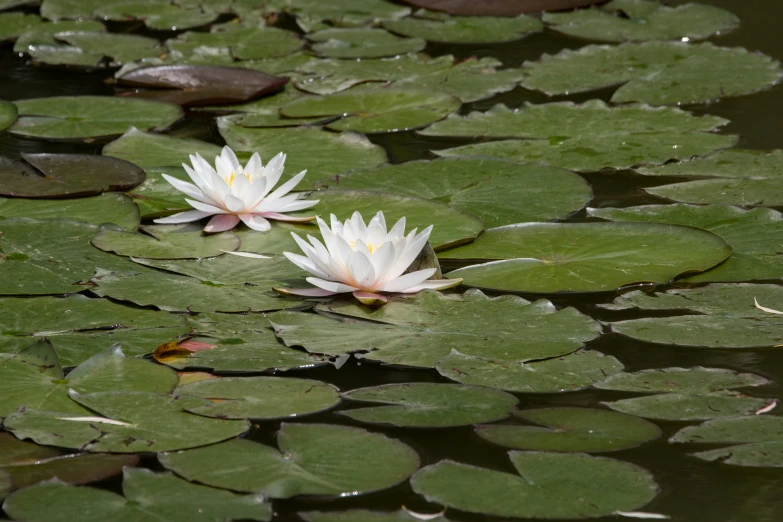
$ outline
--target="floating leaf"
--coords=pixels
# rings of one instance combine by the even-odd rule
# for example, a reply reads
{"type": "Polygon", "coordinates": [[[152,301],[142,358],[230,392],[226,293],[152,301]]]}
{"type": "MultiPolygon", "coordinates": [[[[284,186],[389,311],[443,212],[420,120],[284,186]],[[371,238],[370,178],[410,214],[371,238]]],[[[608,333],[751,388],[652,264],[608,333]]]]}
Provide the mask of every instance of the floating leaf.
{"type": "Polygon", "coordinates": [[[746,373],[740,373],[726,369],[698,367],[690,368],[667,368],[643,370],[632,373],[617,373],[601,383],[597,383],[595,387],[602,389],[642,393],[671,392],[692,394],[697,393],[709,393],[722,390],[770,384],[767,379],[758,375],[746,373]]]}
{"type": "Polygon", "coordinates": [[[26,52],[34,57],[40,56],[40,50],[49,48],[54,51],[65,48],[71,51],[82,51],[83,59],[92,61],[91,65],[96,65],[103,56],[102,54],[86,53],[80,49],[65,45],[55,39],[58,33],[75,31],[80,32],[98,32],[105,31],[105,27],[100,22],[92,20],[75,20],[71,21],[48,22],[36,25],[19,36],[14,43],[14,52],[26,52]]]}
{"type": "Polygon", "coordinates": [[[662,420],[683,421],[692,421],[751,414],[769,404],[766,399],[749,397],[736,392],[721,391],[710,393],[696,394],[666,393],[601,403],[617,411],[642,417],[662,420]]]}
{"type": "Polygon", "coordinates": [[[417,161],[385,166],[370,170],[356,170],[317,183],[342,189],[367,190],[407,194],[445,202],[452,208],[478,216],[489,227],[529,221],[545,221],[564,218],[580,209],[592,198],[592,191],[583,178],[565,170],[538,165],[528,165],[489,159],[446,159],[433,161],[417,161]]]}
{"type": "Polygon", "coordinates": [[[387,404],[384,406],[372,406],[341,411],[339,413],[357,421],[373,424],[389,424],[395,426],[437,428],[466,425],[503,419],[509,415],[518,402],[514,396],[500,391],[479,387],[450,384],[426,383],[402,383],[357,389],[341,394],[344,398],[356,401],[387,404]]]}
{"type": "Polygon", "coordinates": [[[456,15],[479,16],[517,16],[523,13],[536,13],[542,11],[553,11],[569,9],[595,3],[595,0],[483,0],[479,1],[471,0],[402,0],[407,3],[415,6],[456,15]]]}
{"type": "Polygon", "coordinates": [[[766,89],[778,82],[781,76],[780,64],[768,56],[741,48],[718,47],[708,43],[696,44],[664,42],[647,42],[642,44],[630,43],[613,46],[590,45],[577,50],[565,50],[553,56],[544,54],[540,61],[523,63],[523,68],[528,75],[522,86],[552,95],[570,94],[612,86],[621,85],[613,94],[611,101],[617,103],[637,101],[656,105],[702,103],[729,96],[745,95],[766,89]]]}
{"type": "Polygon", "coordinates": [[[79,294],[64,298],[46,297],[34,298],[0,298],[0,328],[3,352],[14,353],[34,342],[36,337],[46,336],[53,344],[63,366],[76,366],[114,343],[121,343],[126,354],[135,356],[150,353],[155,346],[188,332],[183,317],[170,314],[123,306],[104,299],[92,299],[79,294]]]}
{"type": "Polygon", "coordinates": [[[319,495],[334,496],[353,495],[386,489],[406,480],[419,466],[419,457],[410,447],[394,439],[358,428],[325,424],[298,424],[283,423],[277,435],[280,450],[248,440],[237,440],[196,450],[160,455],[159,460],[165,467],[190,480],[235,491],[259,493],[271,498],[287,498],[298,495],[319,495]]]}
{"type": "Polygon", "coordinates": [[[110,2],[93,10],[93,15],[112,21],[124,21],[143,20],[148,29],[159,30],[180,30],[205,25],[214,21],[220,14],[202,5],[195,4],[171,3],[146,0],[121,0],[117,2],[110,2]]]}
{"type": "Polygon", "coordinates": [[[191,55],[194,50],[206,48],[213,52],[222,48],[229,50],[231,56],[240,60],[253,60],[286,56],[300,49],[304,43],[296,33],[271,26],[250,26],[232,23],[213,26],[210,32],[185,32],[172,39],[167,40],[166,44],[169,49],[179,52],[186,56],[191,55]]]}
{"type": "Polygon", "coordinates": [[[41,2],[38,0],[0,0],[0,10],[13,9],[11,8],[26,6],[36,6],[41,2]]]}
{"type": "MultiPolygon", "coordinates": [[[[166,49],[160,46],[158,40],[148,37],[132,34],[78,31],[57,32],[56,38],[69,44],[87,55],[106,56],[112,58],[112,65],[119,65],[149,57],[155,57],[166,53],[166,49]]],[[[32,54],[40,60],[40,55],[32,54]]]]}
{"type": "Polygon", "coordinates": [[[144,182],[128,192],[138,207],[142,218],[146,219],[166,216],[192,208],[186,201],[187,196],[173,187],[162,175],[166,174],[186,182],[193,182],[189,176],[182,167],[150,167],[145,170],[146,178],[144,182]]]}
{"type": "Polygon", "coordinates": [[[428,500],[458,510],[489,515],[524,518],[577,519],[608,516],[619,510],[631,510],[639,508],[654,498],[658,489],[650,473],[635,465],[610,458],[589,456],[584,454],[510,451],[509,457],[520,476],[445,460],[421,469],[411,479],[412,488],[428,500]]]}
{"type": "Polygon", "coordinates": [[[466,145],[433,152],[442,156],[492,156],[520,161],[545,163],[581,171],[596,171],[605,167],[624,168],[644,164],[660,164],[669,160],[709,154],[717,149],[732,147],[736,142],[736,136],[717,135],[711,132],[726,124],[727,120],[711,116],[697,117],[675,108],[655,108],[645,105],[634,105],[611,107],[599,100],[592,100],[580,105],[564,102],[535,105],[527,104],[520,109],[512,110],[501,104],[484,113],[474,112],[466,116],[452,115],[419,133],[436,136],[511,138],[525,138],[466,145]]]}
{"type": "Polygon", "coordinates": [[[359,58],[364,59],[385,57],[420,51],[426,46],[426,41],[421,38],[402,38],[394,35],[382,29],[355,29],[331,28],[308,34],[308,39],[318,43],[312,44],[312,49],[320,56],[330,58],[337,58],[348,59],[359,58]]]}
{"type": "MultiPolygon", "coordinates": [[[[121,473],[124,467],[134,467],[139,461],[139,455],[88,454],[90,453],[68,454],[62,451],[19,440],[9,433],[0,433],[0,471],[11,477],[14,489],[22,489],[38,483],[54,479],[70,484],[83,484],[101,480],[121,473]]],[[[5,496],[0,491],[0,499],[5,496]]]]}
{"type": "Polygon", "coordinates": [[[730,255],[731,249],[720,237],[705,231],[688,227],[650,223],[582,223],[566,224],[544,223],[525,223],[489,229],[474,243],[447,251],[438,256],[444,259],[465,262],[479,260],[499,260],[492,262],[451,271],[446,277],[463,278],[466,285],[508,291],[547,293],[562,292],[588,292],[609,291],[625,285],[644,282],[667,283],[681,273],[704,271],[718,264],[730,255]]]}
{"type": "Polygon", "coordinates": [[[278,90],[287,82],[287,78],[274,76],[258,71],[236,67],[225,67],[182,65],[162,65],[136,69],[116,77],[119,84],[140,87],[156,87],[161,89],[131,92],[131,96],[170,102],[186,106],[237,103],[244,102],[278,90]]]}
{"type": "Polygon", "coordinates": [[[409,512],[404,510],[400,510],[393,512],[379,512],[356,509],[339,512],[319,512],[311,511],[298,513],[299,517],[306,522],[418,522],[422,520],[433,520],[437,522],[448,522],[450,521],[441,514],[427,515],[427,518],[423,518],[418,514],[409,514],[409,512]]]}
{"type": "Polygon", "coordinates": [[[225,440],[246,432],[250,426],[246,420],[220,420],[189,413],[185,410],[210,404],[208,400],[182,395],[176,396],[144,392],[117,391],[85,394],[71,393],[72,400],[104,417],[87,416],[28,409],[22,412],[15,412],[5,418],[3,427],[21,439],[29,438],[40,444],[79,449],[94,452],[130,453],[170,451],[201,446],[225,440]]]}
{"type": "Polygon", "coordinates": [[[661,436],[661,430],[655,424],[637,417],[600,409],[562,407],[515,411],[514,416],[540,426],[510,425],[490,425],[478,426],[474,429],[480,437],[490,442],[509,448],[542,451],[573,452],[599,452],[616,451],[636,447],[661,436]]]}
{"type": "Polygon", "coordinates": [[[754,308],[754,298],[763,303],[772,305],[783,301],[783,288],[775,285],[747,284],[713,284],[691,289],[676,289],[651,295],[638,291],[628,293],[618,298],[612,303],[600,307],[613,310],[637,309],[670,311],[674,315],[667,317],[662,316],[614,322],[610,323],[613,331],[623,335],[648,342],[683,346],[721,348],[746,348],[769,347],[783,344],[783,319],[754,308]]]}
{"type": "Polygon", "coordinates": [[[240,239],[230,232],[210,235],[204,235],[200,229],[186,225],[148,225],[141,228],[144,233],[136,233],[107,229],[103,229],[90,242],[96,247],[107,252],[113,252],[122,256],[129,256],[153,259],[198,259],[215,256],[219,256],[226,251],[233,251],[239,248],[240,239]]]}
{"type": "Polygon", "coordinates": [[[412,9],[381,0],[343,0],[339,3],[325,2],[318,0],[287,0],[278,3],[283,9],[296,16],[300,26],[307,32],[310,25],[315,25],[319,22],[328,22],[336,26],[359,26],[384,20],[401,18],[410,14],[412,9]]]}
{"type": "Polygon", "coordinates": [[[131,198],[123,194],[115,193],[107,193],[93,197],[63,200],[33,200],[18,198],[0,198],[0,218],[28,217],[35,219],[66,219],[82,221],[97,225],[105,223],[114,223],[129,231],[136,230],[139,224],[139,210],[131,198]]]}
{"type": "Polygon", "coordinates": [[[329,410],[340,402],[339,392],[334,386],[314,380],[263,376],[265,377],[228,377],[200,381],[180,386],[175,392],[200,397],[209,400],[214,404],[189,409],[190,412],[210,417],[234,419],[277,419],[302,416],[329,410]]]}
{"type": "Polygon", "coordinates": [[[34,14],[29,14],[21,12],[0,13],[0,41],[11,40],[19,36],[28,31],[33,30],[38,26],[44,23],[38,15],[34,14]]]}
{"type": "Polygon", "coordinates": [[[337,355],[358,351],[368,351],[361,357],[390,364],[432,368],[454,349],[480,358],[520,361],[534,360],[571,353],[599,334],[599,324],[571,308],[558,311],[546,300],[531,303],[516,296],[489,298],[475,291],[459,296],[445,296],[435,291],[423,291],[415,299],[401,300],[393,299],[378,311],[345,302],[334,302],[323,310],[353,318],[368,319],[373,322],[344,322],[317,315],[298,313],[279,313],[269,317],[276,334],[287,346],[303,346],[310,352],[337,355]]]}
{"type": "Polygon", "coordinates": [[[145,173],[130,162],[93,155],[79,154],[58,154],[42,153],[30,154],[22,153],[24,162],[0,158],[0,194],[5,196],[31,198],[52,198],[89,196],[108,191],[122,191],[132,188],[145,180],[145,173]]]}
{"type": "Polygon", "coordinates": [[[78,366],[65,377],[54,349],[48,341],[39,341],[15,354],[0,354],[0,417],[4,417],[16,411],[31,409],[59,412],[90,414],[88,410],[69,398],[69,390],[85,393],[108,391],[130,391],[168,393],[176,386],[177,376],[171,369],[139,359],[126,358],[119,344],[108,348],[93,356],[78,366]]]}
{"type": "Polygon", "coordinates": [[[80,522],[104,522],[108,520],[131,520],[139,522],[152,522],[160,520],[175,522],[215,522],[238,519],[260,521],[269,521],[272,515],[271,508],[259,495],[240,495],[186,482],[169,473],[153,473],[149,469],[124,469],[123,492],[125,497],[103,489],[70,486],[57,481],[46,482],[13,494],[4,504],[4,510],[12,519],[37,522],[66,520],[65,509],[70,513],[79,513],[80,522]]]}
{"type": "Polygon", "coordinates": [[[267,161],[283,150],[287,155],[285,172],[281,180],[285,180],[304,170],[308,171],[304,184],[329,176],[346,172],[353,169],[374,167],[386,162],[387,156],[383,148],[370,142],[364,135],[352,132],[340,134],[325,131],[315,128],[274,129],[250,128],[234,125],[220,125],[219,130],[226,143],[236,151],[258,152],[267,161]]]}
{"type": "Polygon", "coordinates": [[[44,0],[41,7],[41,16],[51,20],[69,19],[90,18],[93,10],[105,5],[105,0],[44,0]]]}
{"type": "Polygon", "coordinates": [[[783,244],[783,217],[779,212],[769,209],[742,210],[736,207],[715,205],[697,206],[676,204],[674,205],[653,205],[618,209],[610,208],[588,209],[588,215],[616,221],[634,221],[667,223],[697,227],[710,231],[721,236],[733,249],[732,255],[724,262],[708,272],[683,279],[690,282],[769,280],[783,278],[783,267],[778,259],[779,245],[783,244]]]}
{"type": "Polygon", "coordinates": [[[132,126],[148,130],[158,130],[166,128],[184,116],[182,110],[175,105],[152,101],[100,96],[61,96],[55,97],[22,100],[16,102],[20,117],[9,130],[12,134],[35,138],[63,140],[106,137],[119,135],[125,132],[132,126]]]}
{"type": "Polygon", "coordinates": [[[553,358],[535,361],[501,359],[490,357],[478,357],[461,353],[456,347],[450,354],[439,360],[435,367],[441,375],[462,383],[483,386],[524,393],[555,393],[580,390],[601,381],[623,369],[623,364],[615,358],[593,350],[583,350],[553,358]]]}
{"type": "Polygon", "coordinates": [[[543,29],[543,24],[538,19],[523,15],[515,18],[499,17],[452,17],[430,13],[417,13],[418,17],[410,17],[398,20],[384,22],[383,27],[395,33],[410,37],[417,37],[436,42],[449,42],[462,44],[469,43],[484,43],[505,42],[517,40],[543,29]]]}
{"type": "Polygon", "coordinates": [[[1,131],[9,127],[16,120],[17,116],[17,110],[16,105],[10,102],[4,100],[0,100],[0,131],[1,131]]]}
{"type": "Polygon", "coordinates": [[[364,89],[357,91],[349,91],[322,97],[309,97],[296,100],[281,108],[281,112],[284,116],[297,118],[306,117],[344,116],[326,126],[334,130],[344,131],[351,130],[366,133],[398,132],[422,127],[444,118],[449,114],[459,109],[461,102],[455,97],[443,92],[415,89],[385,88],[387,89],[364,89]]]}
{"type": "Polygon", "coordinates": [[[644,0],[614,0],[598,8],[573,11],[568,13],[545,13],[542,19],[551,28],[566,35],[594,40],[614,42],[657,40],[697,40],[727,33],[735,29],[740,23],[739,18],[729,11],[705,4],[691,3],[670,7],[656,1],[644,0]]]}
{"type": "Polygon", "coordinates": [[[208,161],[212,162],[214,158],[220,155],[221,147],[214,144],[192,139],[185,139],[162,135],[142,132],[133,127],[119,138],[106,145],[103,149],[103,155],[111,157],[123,159],[145,169],[156,167],[176,167],[181,168],[181,163],[190,163],[189,155],[198,153],[208,161]]]}
{"type": "Polygon", "coordinates": [[[703,460],[741,466],[768,467],[783,467],[783,418],[776,416],[755,415],[746,417],[722,418],[709,421],[697,426],[689,426],[677,432],[669,441],[673,443],[726,444],[733,444],[726,448],[699,452],[692,455],[703,460]]]}
{"type": "Polygon", "coordinates": [[[742,178],[747,180],[757,177],[761,179],[772,179],[780,176],[780,171],[783,166],[783,150],[774,150],[768,151],[744,149],[731,149],[720,151],[705,158],[693,158],[692,160],[666,164],[658,167],[648,167],[637,169],[638,174],[650,176],[679,177],[701,177],[742,178]]]}
{"type": "MultiPolygon", "coordinates": [[[[245,284],[260,287],[262,291],[273,287],[286,286],[302,279],[306,273],[282,256],[271,257],[267,259],[257,259],[234,255],[230,256],[211,257],[195,260],[157,260],[134,258],[134,262],[144,265],[191,277],[201,281],[218,285],[240,285],[245,284]]],[[[290,230],[285,232],[290,235],[290,230]]],[[[243,249],[247,248],[243,243],[243,249]]]]}

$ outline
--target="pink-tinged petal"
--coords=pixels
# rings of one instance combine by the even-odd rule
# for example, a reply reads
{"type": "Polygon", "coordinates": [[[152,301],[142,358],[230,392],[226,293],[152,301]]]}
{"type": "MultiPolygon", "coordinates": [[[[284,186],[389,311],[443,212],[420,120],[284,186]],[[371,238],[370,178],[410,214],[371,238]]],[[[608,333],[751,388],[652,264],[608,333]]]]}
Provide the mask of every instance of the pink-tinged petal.
{"type": "Polygon", "coordinates": [[[204,232],[209,233],[216,233],[229,230],[235,227],[240,221],[237,216],[230,214],[220,214],[222,215],[217,215],[212,218],[204,229],[204,232]]]}
{"type": "Polygon", "coordinates": [[[278,213],[274,212],[263,212],[258,214],[259,215],[268,219],[272,219],[280,221],[295,222],[311,222],[317,218],[314,216],[296,217],[278,213]]]}
{"type": "Polygon", "coordinates": [[[272,200],[277,199],[285,195],[296,187],[296,186],[302,179],[306,174],[307,170],[304,170],[287,181],[282,185],[271,193],[266,196],[266,199],[272,200]]]}
{"type": "Polygon", "coordinates": [[[205,350],[214,348],[218,345],[195,341],[189,339],[178,343],[178,347],[194,353],[205,350]]]}
{"type": "Polygon", "coordinates": [[[307,288],[295,289],[272,287],[274,291],[283,295],[290,296],[288,295],[307,297],[324,297],[336,295],[336,293],[325,290],[321,288],[307,288]]]}
{"type": "Polygon", "coordinates": [[[359,289],[358,288],[339,282],[324,280],[319,278],[313,277],[309,277],[305,279],[313,285],[333,293],[341,293],[352,292],[359,289]]]}
{"type": "Polygon", "coordinates": [[[196,221],[214,214],[205,212],[194,210],[183,212],[166,217],[153,220],[155,223],[166,224],[175,224],[196,221]]]}
{"type": "Polygon", "coordinates": [[[248,227],[256,231],[265,232],[271,229],[271,224],[264,218],[260,216],[251,214],[240,214],[239,217],[248,227]]]}
{"type": "Polygon", "coordinates": [[[245,205],[243,200],[233,195],[227,195],[224,201],[226,206],[227,210],[233,213],[237,213],[241,212],[245,210],[245,205]]]}
{"type": "Polygon", "coordinates": [[[322,279],[328,279],[330,276],[318,268],[310,258],[288,252],[283,252],[283,254],[287,259],[300,268],[322,279]]]}
{"type": "Polygon", "coordinates": [[[421,270],[406,274],[385,283],[378,288],[379,291],[390,292],[406,292],[408,289],[425,281],[430,277],[435,274],[436,270],[435,268],[430,268],[421,270]]]}
{"type": "Polygon", "coordinates": [[[187,202],[196,209],[211,214],[227,214],[228,211],[218,207],[190,199],[186,199],[186,203],[187,202]]]}
{"type": "Polygon", "coordinates": [[[367,306],[382,306],[388,302],[388,298],[385,296],[380,294],[369,292],[358,291],[354,291],[352,295],[363,304],[367,306]]]}
{"type": "Polygon", "coordinates": [[[402,291],[397,292],[400,293],[415,293],[426,289],[437,290],[442,290],[458,286],[462,283],[463,279],[457,277],[456,279],[428,280],[402,291]]]}

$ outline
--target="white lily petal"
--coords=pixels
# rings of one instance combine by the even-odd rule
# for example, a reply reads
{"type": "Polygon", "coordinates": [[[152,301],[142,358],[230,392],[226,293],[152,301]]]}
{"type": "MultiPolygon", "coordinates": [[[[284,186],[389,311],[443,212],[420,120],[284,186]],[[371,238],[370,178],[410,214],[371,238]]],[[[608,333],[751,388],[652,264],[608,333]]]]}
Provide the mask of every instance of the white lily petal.
{"type": "Polygon", "coordinates": [[[398,292],[401,293],[416,293],[420,291],[429,289],[432,290],[442,290],[458,286],[462,283],[462,279],[443,279],[441,280],[427,280],[417,285],[412,286],[405,290],[398,292]]]}
{"type": "Polygon", "coordinates": [[[265,178],[267,182],[267,188],[264,196],[273,189],[280,179],[284,170],[284,166],[286,158],[285,154],[281,152],[272,158],[267,164],[264,170],[265,178]]]}
{"type": "Polygon", "coordinates": [[[221,208],[190,199],[186,199],[186,202],[196,209],[211,214],[226,214],[230,212],[221,208]]]}
{"type": "Polygon", "coordinates": [[[314,277],[309,277],[305,279],[313,285],[328,291],[336,293],[341,293],[352,292],[359,289],[355,287],[345,284],[338,282],[325,280],[314,277]]]}
{"type": "Polygon", "coordinates": [[[252,214],[240,214],[238,217],[250,228],[257,231],[264,232],[271,230],[271,225],[268,220],[260,216],[252,214]]]}
{"type": "Polygon", "coordinates": [[[224,200],[226,208],[229,212],[234,213],[239,213],[245,211],[245,205],[243,200],[233,195],[227,195],[224,200]]]}
{"type": "Polygon", "coordinates": [[[203,201],[205,197],[203,191],[193,184],[186,182],[166,174],[162,174],[162,177],[175,188],[186,195],[194,199],[203,201]]]}
{"type": "Polygon", "coordinates": [[[220,249],[220,251],[224,253],[234,255],[239,257],[243,257],[257,259],[270,259],[273,257],[260,254],[248,252],[236,251],[229,251],[220,249]]]}
{"type": "Polygon", "coordinates": [[[322,279],[330,279],[329,275],[321,271],[313,262],[310,258],[288,252],[283,252],[283,255],[298,267],[322,279]]]}
{"type": "Polygon", "coordinates": [[[221,152],[221,156],[224,160],[228,162],[234,172],[239,175],[243,170],[234,151],[228,146],[224,146],[221,152]]]}
{"type": "Polygon", "coordinates": [[[382,285],[379,290],[387,292],[405,292],[409,289],[424,282],[436,272],[436,268],[430,268],[422,270],[409,273],[387,282],[382,285]]]}
{"type": "Polygon", "coordinates": [[[250,181],[255,181],[264,178],[264,168],[259,154],[256,151],[251,157],[244,168],[244,173],[248,176],[250,181]]]}
{"type": "Polygon", "coordinates": [[[302,179],[306,174],[307,171],[305,170],[294,176],[286,182],[271,193],[266,196],[267,199],[277,199],[285,195],[296,187],[296,186],[302,179]]]}
{"type": "Polygon", "coordinates": [[[193,210],[184,212],[183,212],[166,217],[153,220],[155,223],[164,224],[173,224],[186,223],[196,221],[208,216],[213,215],[212,213],[198,210],[193,210]]]}

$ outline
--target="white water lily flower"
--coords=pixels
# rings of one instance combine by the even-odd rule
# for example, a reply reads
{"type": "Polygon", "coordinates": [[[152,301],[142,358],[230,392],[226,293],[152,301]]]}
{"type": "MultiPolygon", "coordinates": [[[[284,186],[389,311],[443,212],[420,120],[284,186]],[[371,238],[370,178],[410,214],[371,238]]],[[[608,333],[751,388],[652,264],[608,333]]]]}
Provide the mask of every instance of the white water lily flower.
{"type": "Polygon", "coordinates": [[[156,223],[172,224],[190,222],[214,215],[203,231],[210,233],[225,231],[233,228],[241,221],[256,231],[268,231],[271,227],[268,219],[299,222],[313,221],[314,217],[296,218],[283,214],[309,208],[317,204],[317,200],[301,200],[297,194],[286,195],[305,177],[306,171],[302,171],[273,191],[283,172],[286,154],[280,153],[270,160],[264,168],[258,153],[254,153],[243,169],[232,149],[226,146],[216,158],[214,168],[197,153],[189,156],[193,167],[183,163],[184,168],[195,185],[164,174],[162,175],[171,185],[191,198],[186,200],[195,210],[179,213],[166,218],[156,219],[156,223]]]}
{"type": "Polygon", "coordinates": [[[406,219],[402,217],[388,232],[383,212],[378,212],[367,225],[358,211],[351,218],[343,223],[331,214],[331,229],[322,219],[316,218],[325,244],[308,234],[308,243],[292,232],[292,235],[306,256],[285,252],[285,256],[296,265],[312,274],[306,280],[318,288],[302,289],[277,289],[280,293],[316,297],[350,292],[365,304],[378,304],[388,300],[379,293],[415,293],[424,289],[438,290],[458,286],[462,279],[438,280],[427,280],[437,272],[434,267],[403,274],[423,250],[431,233],[432,225],[417,234],[415,229],[405,236],[406,219]]]}

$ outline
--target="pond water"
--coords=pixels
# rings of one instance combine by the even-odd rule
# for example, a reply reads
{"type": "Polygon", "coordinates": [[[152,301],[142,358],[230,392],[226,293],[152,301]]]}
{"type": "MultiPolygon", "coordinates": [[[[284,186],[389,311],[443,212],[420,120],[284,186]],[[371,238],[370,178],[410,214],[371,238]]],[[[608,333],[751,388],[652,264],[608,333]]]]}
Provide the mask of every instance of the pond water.
{"type": "MultiPolygon", "coordinates": [[[[653,420],[662,430],[662,436],[641,446],[603,455],[641,466],[651,473],[661,492],[637,511],[665,514],[678,521],[761,522],[783,520],[783,501],[780,496],[781,468],[736,466],[702,460],[688,455],[703,448],[696,444],[670,444],[667,439],[692,422],[653,420]]],[[[696,348],[649,342],[605,330],[603,334],[585,344],[587,348],[619,359],[627,372],[670,367],[699,367],[720,368],[764,376],[772,382],[760,388],[742,388],[747,396],[783,400],[783,351],[774,348],[754,349],[696,348]]],[[[350,425],[386,435],[410,445],[419,455],[422,468],[445,459],[514,474],[506,449],[478,437],[472,425],[446,428],[393,427],[359,422],[334,413],[355,408],[357,403],[345,401],[334,409],[305,417],[302,422],[350,425]]],[[[115,95],[115,86],[108,82],[116,69],[88,72],[82,70],[31,65],[14,53],[7,41],[0,51],[0,99],[11,101],[60,95],[115,95]]],[[[780,148],[783,131],[783,84],[761,92],[682,107],[698,115],[714,115],[731,120],[719,133],[740,135],[738,148],[766,150],[780,148]]],[[[390,512],[405,506],[416,512],[431,513],[441,510],[440,504],[427,502],[405,479],[401,484],[368,494],[338,498],[311,495],[271,501],[276,522],[301,522],[298,512],[361,509],[390,512]]],[[[433,369],[384,366],[352,357],[339,369],[332,365],[275,374],[328,382],[343,391],[385,384],[418,382],[453,383],[433,369]]],[[[524,60],[536,60],[544,53],[554,54],[564,49],[577,49],[589,43],[547,29],[520,40],[496,44],[463,44],[429,43],[423,52],[435,57],[452,53],[456,58],[491,57],[501,60],[506,67],[518,67],[524,60]]],[[[783,14],[783,5],[725,0],[702,0],[708,4],[731,10],[743,21],[739,29],[711,40],[715,45],[745,47],[783,61],[783,42],[776,27],[783,14]]],[[[619,207],[672,203],[642,189],[681,181],[673,176],[645,176],[623,169],[580,173],[593,190],[590,208],[619,207]]],[[[409,131],[370,135],[370,140],[386,149],[391,164],[436,158],[432,152],[469,143],[469,139],[429,136],[409,131]]],[[[602,307],[628,291],[627,289],[584,294],[518,294],[532,301],[542,296],[559,308],[572,307],[599,321],[612,322],[656,315],[638,310],[608,310],[602,307]]],[[[520,410],[548,407],[575,407],[604,408],[600,403],[638,395],[590,387],[584,390],[559,393],[515,393],[520,410]]],[[[566,100],[578,103],[597,98],[608,103],[615,89],[611,88],[565,96],[549,97],[537,91],[517,87],[507,92],[463,105],[459,112],[486,111],[501,102],[514,109],[529,101],[535,104],[566,100]]],[[[0,132],[0,155],[16,159],[21,154],[42,152],[99,154],[106,141],[84,143],[37,140],[0,132]]],[[[169,135],[224,145],[212,113],[188,111],[186,117],[165,132],[169,135]]],[[[245,438],[274,447],[280,420],[255,421],[245,438]]],[[[149,31],[139,23],[109,23],[111,31],[168,37],[165,31],[149,31]]],[[[505,518],[450,509],[445,516],[457,521],[509,520],[505,518]]],[[[90,484],[120,494],[121,478],[116,476],[90,484]]],[[[576,223],[600,221],[581,210],[561,222],[576,223]]],[[[150,454],[144,454],[139,465],[161,472],[165,468],[150,454]]],[[[281,25],[288,29],[296,28],[291,18],[282,18],[281,25]]],[[[502,424],[525,424],[519,419],[498,421],[502,424]]],[[[445,270],[459,265],[442,259],[445,270]]],[[[764,302],[767,307],[781,308],[781,302],[764,302]]],[[[617,515],[594,520],[618,520],[617,515]]],[[[673,287],[659,284],[658,292],[673,287]]],[[[501,295],[505,292],[487,291],[491,295],[501,295]]],[[[765,415],[776,416],[776,409],[765,415]]]]}

